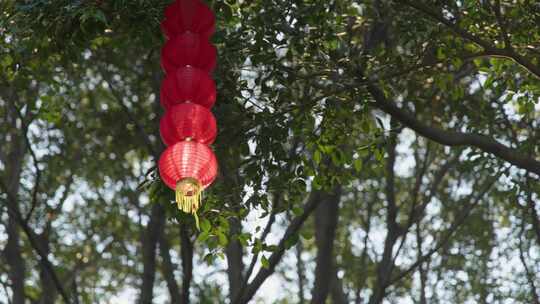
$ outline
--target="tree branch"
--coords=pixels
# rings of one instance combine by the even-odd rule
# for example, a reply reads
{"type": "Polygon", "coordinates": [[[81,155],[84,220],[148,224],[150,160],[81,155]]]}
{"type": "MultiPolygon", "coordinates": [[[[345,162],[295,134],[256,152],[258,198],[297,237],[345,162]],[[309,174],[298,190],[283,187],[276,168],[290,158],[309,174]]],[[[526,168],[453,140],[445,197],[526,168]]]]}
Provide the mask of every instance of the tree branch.
{"type": "MultiPolygon", "coordinates": [[[[418,265],[418,269],[420,280],[420,297],[419,304],[427,304],[426,292],[427,272],[423,267],[423,262],[418,265]]],[[[416,228],[417,253],[417,258],[419,259],[423,256],[422,247],[423,240],[420,227],[420,223],[417,223],[416,228]]]]}
{"type": "Polygon", "coordinates": [[[297,244],[296,247],[296,263],[298,279],[298,290],[299,304],[304,304],[305,302],[305,293],[304,289],[306,277],[305,279],[305,266],[301,256],[302,256],[303,249],[302,240],[300,239],[297,244]]]}
{"type": "Polygon", "coordinates": [[[454,157],[441,166],[437,172],[436,172],[428,194],[423,196],[423,200],[421,205],[417,206],[415,201],[412,202],[410,211],[408,215],[407,222],[402,235],[400,244],[397,249],[392,260],[392,268],[395,262],[398,257],[400,252],[403,247],[410,229],[417,222],[417,226],[421,220],[425,210],[427,206],[432,200],[435,195],[440,184],[444,179],[445,176],[452,166],[458,161],[460,153],[454,157]]]}
{"type": "Polygon", "coordinates": [[[374,99],[373,105],[383,111],[390,115],[395,119],[424,137],[444,145],[451,146],[465,146],[476,147],[483,151],[494,155],[518,167],[535,173],[540,176],[540,162],[532,158],[527,156],[515,149],[510,148],[489,137],[483,135],[477,134],[449,131],[427,125],[420,121],[414,116],[390,101],[386,98],[382,90],[372,83],[367,83],[367,89],[374,99]]]}
{"type": "MultiPolygon", "coordinates": [[[[271,228],[275,221],[276,217],[276,213],[273,209],[266,224],[266,225],[261,235],[260,240],[264,243],[271,230],[271,228]]],[[[253,256],[247,271],[244,277],[244,284],[243,284],[241,289],[243,290],[247,285],[252,274],[255,266],[258,259],[259,254],[258,252],[253,255],[253,256]]]]}
{"type": "MultiPolygon", "coordinates": [[[[463,38],[479,45],[489,54],[496,57],[501,57],[513,60],[535,76],[540,78],[540,67],[534,64],[519,54],[509,45],[505,45],[505,48],[499,48],[463,29],[440,14],[431,8],[417,1],[401,0],[395,0],[396,2],[404,4],[413,8],[423,13],[432,19],[443,24],[451,30],[463,38]]],[[[505,38],[505,43],[508,44],[509,40],[505,38]]]]}
{"type": "Polygon", "coordinates": [[[277,265],[281,260],[285,252],[287,241],[299,231],[307,219],[320,203],[319,195],[313,191],[304,206],[304,210],[302,214],[298,216],[291,221],[277,247],[268,260],[270,265],[266,268],[261,268],[253,280],[233,303],[238,304],[245,304],[249,302],[266,279],[272,274],[273,274],[277,265]]]}
{"type": "Polygon", "coordinates": [[[512,45],[510,39],[508,31],[508,26],[505,19],[504,19],[502,15],[501,8],[500,0],[495,0],[495,5],[492,5],[489,1],[488,3],[491,7],[496,17],[497,22],[501,31],[500,35],[502,40],[505,42],[505,48],[510,50],[512,49],[512,45]]]}
{"type": "Polygon", "coordinates": [[[531,189],[530,178],[527,176],[526,180],[527,194],[526,200],[527,204],[528,213],[530,213],[531,220],[534,231],[536,235],[537,241],[540,247],[540,218],[536,210],[536,205],[532,195],[533,195],[533,190],[531,189]]]}
{"type": "MultiPolygon", "coordinates": [[[[53,267],[46,254],[44,253],[39,245],[34,232],[32,230],[21,214],[16,208],[12,208],[11,204],[7,204],[8,209],[8,213],[15,218],[15,219],[26,235],[32,248],[36,251],[44,268],[49,274],[58,292],[66,303],[70,303],[72,302],[63,287],[53,267]]],[[[0,185],[5,191],[7,195],[9,200],[16,201],[15,195],[9,192],[5,184],[0,179],[0,185]]]]}
{"type": "MultiPolygon", "coordinates": [[[[396,157],[397,134],[392,132],[387,144],[387,152],[388,156],[386,160],[385,173],[385,194],[387,203],[386,206],[386,234],[384,242],[384,247],[381,260],[377,262],[376,273],[376,279],[372,294],[369,299],[369,304],[377,304],[382,303],[386,293],[387,282],[390,279],[393,267],[393,250],[398,238],[404,231],[397,222],[397,218],[399,210],[396,202],[395,183],[395,173],[394,168],[396,157]]],[[[396,123],[393,118],[390,123],[392,126],[396,123]]]]}
{"type": "Polygon", "coordinates": [[[25,218],[25,221],[28,222],[34,210],[37,205],[37,196],[39,188],[41,177],[41,170],[39,169],[37,156],[34,151],[28,136],[28,130],[31,120],[28,121],[28,124],[25,123],[26,120],[19,109],[12,103],[13,110],[17,115],[21,122],[22,132],[22,136],[24,140],[26,147],[30,153],[34,167],[34,169],[36,172],[34,186],[32,190],[31,197],[31,207],[28,213],[25,218]]]}
{"type": "Polygon", "coordinates": [[[462,37],[477,44],[481,46],[486,50],[494,48],[490,43],[480,38],[461,28],[450,20],[445,18],[445,17],[426,5],[418,1],[400,0],[395,0],[396,2],[404,4],[413,8],[421,12],[430,17],[430,18],[443,24],[453,31],[458,34],[462,37]]]}
{"type": "MultiPolygon", "coordinates": [[[[275,199],[272,204],[272,207],[269,218],[260,238],[260,242],[264,243],[267,237],[271,231],[273,225],[275,221],[278,208],[283,200],[283,193],[280,193],[275,199]]],[[[240,290],[244,290],[248,284],[250,278],[252,274],[257,261],[258,261],[259,251],[253,255],[253,256],[249,266],[245,274],[240,290]]],[[[292,159],[297,151],[299,143],[299,139],[295,137],[292,142],[291,148],[288,153],[289,159],[292,159]]],[[[290,162],[286,167],[286,171],[290,170],[291,164],[290,162]]]]}
{"type": "Polygon", "coordinates": [[[387,286],[391,285],[402,279],[414,271],[416,268],[427,260],[431,258],[431,256],[439,250],[449,241],[452,236],[457,230],[466,220],[471,213],[473,209],[477,206],[484,196],[503,173],[505,171],[501,171],[486,182],[482,190],[475,197],[474,192],[469,195],[463,202],[472,200],[472,203],[465,205],[462,209],[460,213],[460,217],[455,221],[447,231],[444,237],[427,253],[420,258],[408,268],[397,275],[388,282],[387,286]]]}
{"type": "Polygon", "coordinates": [[[118,91],[113,84],[110,76],[108,72],[102,70],[102,75],[103,73],[105,83],[107,84],[110,89],[110,91],[114,98],[123,110],[128,117],[130,121],[134,124],[137,131],[142,138],[149,152],[153,157],[156,162],[159,158],[159,151],[155,148],[155,144],[151,142],[150,138],[144,129],[144,128],[136,118],[131,112],[129,108],[125,105],[123,101],[122,96],[118,91]]]}
{"type": "Polygon", "coordinates": [[[527,280],[530,286],[532,298],[533,298],[533,303],[536,304],[540,304],[540,300],[536,291],[535,276],[535,274],[530,272],[526,261],[527,261],[524,254],[522,237],[525,229],[525,225],[526,223],[527,222],[523,221],[522,222],[518,238],[519,238],[519,246],[518,244],[519,254],[520,260],[524,268],[527,280]]]}

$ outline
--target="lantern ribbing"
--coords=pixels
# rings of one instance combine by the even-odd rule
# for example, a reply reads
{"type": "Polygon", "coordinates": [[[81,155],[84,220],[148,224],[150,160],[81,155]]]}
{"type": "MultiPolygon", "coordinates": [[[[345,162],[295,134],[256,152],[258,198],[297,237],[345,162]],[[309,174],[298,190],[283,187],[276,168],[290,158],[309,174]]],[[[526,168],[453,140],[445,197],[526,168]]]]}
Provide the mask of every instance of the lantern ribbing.
{"type": "Polygon", "coordinates": [[[178,209],[194,215],[198,226],[197,211],[201,205],[202,191],[216,179],[218,166],[215,155],[208,145],[214,141],[217,131],[215,118],[209,110],[214,104],[216,96],[215,83],[209,74],[213,71],[216,65],[216,49],[209,40],[215,29],[215,17],[209,7],[199,0],[176,0],[165,9],[165,17],[160,26],[167,40],[161,51],[161,65],[166,75],[161,86],[160,97],[165,113],[160,123],[160,132],[164,143],[168,146],[161,156],[158,165],[162,181],[176,193],[175,197],[178,209]]]}

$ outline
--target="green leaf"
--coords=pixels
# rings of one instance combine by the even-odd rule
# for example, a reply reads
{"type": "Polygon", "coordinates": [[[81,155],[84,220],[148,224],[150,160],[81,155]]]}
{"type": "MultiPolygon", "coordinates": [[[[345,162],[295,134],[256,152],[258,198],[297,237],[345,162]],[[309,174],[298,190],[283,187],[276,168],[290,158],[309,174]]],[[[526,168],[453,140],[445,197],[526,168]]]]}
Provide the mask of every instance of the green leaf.
{"type": "Polygon", "coordinates": [[[221,230],[226,232],[229,231],[229,222],[226,217],[221,216],[217,219],[219,220],[219,225],[221,230]]]}
{"type": "Polygon", "coordinates": [[[303,208],[299,206],[296,206],[292,208],[292,211],[295,216],[299,216],[303,213],[304,209],[303,208]]]}
{"type": "Polygon", "coordinates": [[[302,237],[307,240],[311,240],[314,236],[314,231],[311,229],[302,229],[301,234],[302,237]]]}
{"type": "Polygon", "coordinates": [[[217,235],[220,246],[225,247],[226,247],[228,243],[228,239],[226,235],[220,230],[218,230],[217,233],[217,235]]]}
{"type": "Polygon", "coordinates": [[[315,150],[314,154],[313,155],[313,159],[316,165],[319,165],[321,160],[321,152],[319,150],[315,150]]]}
{"type": "Polygon", "coordinates": [[[197,241],[200,242],[205,242],[210,236],[210,235],[208,231],[202,231],[197,238],[197,241]]]}
{"type": "Polygon", "coordinates": [[[215,255],[211,253],[209,253],[205,255],[203,259],[209,266],[213,264],[215,257],[215,255]]]}
{"type": "Polygon", "coordinates": [[[202,218],[200,222],[200,226],[203,232],[208,232],[212,229],[211,224],[209,220],[205,218],[202,218]]]}
{"type": "Polygon", "coordinates": [[[363,164],[362,159],[359,158],[359,159],[354,160],[354,167],[357,172],[360,172],[362,169],[363,164]]]}
{"type": "Polygon", "coordinates": [[[285,241],[285,246],[288,250],[289,249],[292,247],[297,243],[299,238],[298,234],[295,234],[291,236],[285,241]]]}
{"type": "Polygon", "coordinates": [[[263,268],[268,269],[270,266],[268,259],[263,255],[261,259],[261,263],[263,268]]]}
{"type": "Polygon", "coordinates": [[[242,246],[247,247],[249,243],[249,241],[251,238],[251,234],[247,233],[243,233],[243,234],[238,235],[238,239],[242,246]]]}

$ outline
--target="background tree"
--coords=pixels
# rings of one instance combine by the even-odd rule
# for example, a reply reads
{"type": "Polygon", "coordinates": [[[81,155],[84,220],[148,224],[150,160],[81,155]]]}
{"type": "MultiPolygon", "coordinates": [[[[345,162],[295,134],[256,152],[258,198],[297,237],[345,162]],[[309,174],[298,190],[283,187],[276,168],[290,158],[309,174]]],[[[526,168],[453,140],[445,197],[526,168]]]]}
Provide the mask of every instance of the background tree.
{"type": "Polygon", "coordinates": [[[214,112],[221,128],[214,147],[220,163],[220,175],[206,195],[198,231],[191,216],[179,213],[171,202],[173,196],[159,180],[155,164],[163,148],[159,135],[160,48],[163,42],[159,26],[165,1],[6,1],[0,2],[0,260],[0,303],[323,303],[539,303],[540,244],[538,130],[540,7],[528,1],[430,1],[381,0],[359,1],[208,1],[218,18],[218,29],[213,39],[219,50],[219,66],[215,74],[219,96],[214,112]]]}

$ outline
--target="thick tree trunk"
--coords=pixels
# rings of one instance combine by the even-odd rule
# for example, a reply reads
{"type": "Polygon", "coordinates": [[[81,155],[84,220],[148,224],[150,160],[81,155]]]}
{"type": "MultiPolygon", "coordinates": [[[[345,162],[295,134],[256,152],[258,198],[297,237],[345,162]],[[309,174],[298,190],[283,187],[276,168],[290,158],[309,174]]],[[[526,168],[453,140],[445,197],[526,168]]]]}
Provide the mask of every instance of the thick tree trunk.
{"type": "Polygon", "coordinates": [[[164,222],[164,209],[158,204],[154,204],[152,207],[150,220],[143,234],[142,246],[143,264],[143,281],[141,286],[141,290],[139,302],[141,304],[151,304],[153,297],[153,291],[156,269],[156,249],[160,234],[162,233],[164,222]]]}
{"type": "Polygon", "coordinates": [[[162,274],[166,281],[170,296],[171,304],[181,304],[181,297],[180,290],[175,278],[174,273],[175,268],[176,270],[176,265],[172,262],[171,257],[169,252],[170,248],[170,245],[166,236],[164,232],[160,237],[160,243],[159,247],[162,261],[161,266],[162,274]]]}
{"type": "Polygon", "coordinates": [[[332,303],[335,304],[346,304],[350,303],[350,302],[347,296],[344,291],[343,287],[343,283],[341,279],[339,278],[337,273],[337,269],[334,263],[334,271],[333,280],[331,286],[331,293],[332,303]]]}
{"type": "MultiPolygon", "coordinates": [[[[22,257],[20,241],[20,231],[17,220],[13,214],[10,214],[8,219],[7,232],[8,238],[4,253],[9,269],[9,276],[12,286],[12,298],[11,302],[14,304],[24,304],[25,298],[24,286],[25,278],[25,264],[22,257]]],[[[7,191],[12,199],[8,199],[8,208],[15,210],[19,210],[18,202],[13,200],[18,197],[21,170],[22,166],[22,162],[24,155],[24,144],[20,136],[14,135],[12,142],[12,147],[7,155],[7,159],[3,160],[5,165],[7,191]]]]}
{"type": "Polygon", "coordinates": [[[315,277],[315,281],[312,293],[312,299],[311,303],[316,304],[324,304],[330,291],[330,287],[335,279],[335,259],[333,253],[335,236],[336,232],[341,191],[341,187],[336,187],[332,193],[319,193],[321,201],[315,212],[315,235],[317,250],[315,277]]]}
{"type": "Polygon", "coordinates": [[[190,287],[192,279],[193,273],[193,242],[191,241],[190,232],[187,225],[182,224],[180,228],[181,246],[182,269],[183,273],[182,294],[182,302],[185,304],[190,303],[190,287]]]}
{"type": "Polygon", "coordinates": [[[20,232],[15,219],[14,220],[11,216],[8,221],[7,234],[8,232],[8,239],[4,254],[8,265],[9,265],[9,276],[12,286],[12,296],[11,303],[16,304],[24,304],[25,296],[24,290],[25,272],[25,266],[24,261],[22,258],[20,244],[20,232]]]}
{"type": "MultiPolygon", "coordinates": [[[[40,268],[40,280],[42,291],[40,300],[39,304],[54,304],[57,296],[56,287],[50,273],[46,267],[42,262],[40,268]]],[[[50,253],[50,245],[49,240],[50,226],[45,229],[45,231],[37,237],[38,245],[44,254],[47,255],[50,253]]]]}
{"type": "MultiPolygon", "coordinates": [[[[229,297],[232,303],[238,295],[242,286],[243,278],[244,265],[242,259],[243,255],[243,251],[242,247],[240,243],[237,239],[231,239],[226,249],[227,262],[228,266],[227,272],[229,283],[229,297]]],[[[241,224],[239,220],[233,217],[229,222],[230,226],[230,235],[236,235],[241,233],[241,224]]]]}

